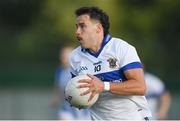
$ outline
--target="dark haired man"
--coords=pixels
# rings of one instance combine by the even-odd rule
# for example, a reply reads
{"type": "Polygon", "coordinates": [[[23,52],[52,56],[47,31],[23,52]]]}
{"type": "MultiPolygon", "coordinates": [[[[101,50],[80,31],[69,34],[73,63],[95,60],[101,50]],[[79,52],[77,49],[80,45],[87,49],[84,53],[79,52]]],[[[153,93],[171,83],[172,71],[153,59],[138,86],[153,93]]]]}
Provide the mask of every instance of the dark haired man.
{"type": "Polygon", "coordinates": [[[144,119],[147,120],[151,115],[147,102],[144,96],[146,88],[144,78],[144,74],[140,60],[134,47],[126,42],[120,39],[109,36],[109,18],[107,14],[100,9],[96,7],[83,7],[78,9],[77,9],[75,13],[77,18],[76,25],[76,36],[80,44],[71,54],[70,58],[71,70],[71,74],[74,76],[86,74],[92,79],[86,80],[80,80],[79,83],[80,83],[79,88],[83,88],[88,87],[88,90],[81,94],[82,96],[91,93],[90,100],[98,93],[100,94],[98,101],[90,108],[91,114],[92,119],[97,120],[140,120],[144,119]],[[81,69],[85,67],[87,69],[81,69]]]}

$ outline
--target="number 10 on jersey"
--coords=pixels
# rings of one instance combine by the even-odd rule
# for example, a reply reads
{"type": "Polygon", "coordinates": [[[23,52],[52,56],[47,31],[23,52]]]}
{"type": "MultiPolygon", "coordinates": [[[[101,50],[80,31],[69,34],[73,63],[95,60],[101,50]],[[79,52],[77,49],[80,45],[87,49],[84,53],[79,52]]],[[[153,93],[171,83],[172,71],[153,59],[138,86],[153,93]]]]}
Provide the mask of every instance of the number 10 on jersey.
{"type": "Polygon", "coordinates": [[[101,65],[96,65],[94,68],[94,72],[97,72],[101,70],[101,65]]]}

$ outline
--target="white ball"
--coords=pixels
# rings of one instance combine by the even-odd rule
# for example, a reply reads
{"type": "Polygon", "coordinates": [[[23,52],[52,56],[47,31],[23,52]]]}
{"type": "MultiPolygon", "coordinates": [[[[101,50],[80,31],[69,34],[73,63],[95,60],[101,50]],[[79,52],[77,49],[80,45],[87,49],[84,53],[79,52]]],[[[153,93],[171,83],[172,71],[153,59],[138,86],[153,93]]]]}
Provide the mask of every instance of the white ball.
{"type": "Polygon", "coordinates": [[[96,94],[91,101],[88,102],[88,100],[91,94],[91,92],[86,95],[81,96],[80,94],[85,91],[89,89],[90,88],[77,88],[80,84],[84,84],[83,83],[79,83],[78,81],[84,79],[89,79],[91,78],[86,75],[79,75],[81,76],[77,76],[73,78],[70,80],[69,81],[66,86],[65,91],[65,100],[69,102],[71,106],[72,106],[76,107],[80,109],[84,108],[88,108],[92,106],[97,100],[99,96],[99,94],[96,94]]]}

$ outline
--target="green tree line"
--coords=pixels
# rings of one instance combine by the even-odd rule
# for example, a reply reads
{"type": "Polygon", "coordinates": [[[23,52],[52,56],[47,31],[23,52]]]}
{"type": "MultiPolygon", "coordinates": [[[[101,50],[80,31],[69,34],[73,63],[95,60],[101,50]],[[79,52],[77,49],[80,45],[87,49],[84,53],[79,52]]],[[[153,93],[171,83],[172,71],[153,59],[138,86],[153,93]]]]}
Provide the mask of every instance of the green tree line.
{"type": "Polygon", "coordinates": [[[110,17],[110,34],[117,37],[121,38],[135,46],[146,69],[158,75],[163,79],[170,89],[178,89],[179,80],[180,80],[179,70],[180,64],[180,57],[178,53],[180,53],[180,46],[179,42],[180,36],[180,0],[85,0],[38,0],[34,1],[30,0],[7,0],[5,1],[0,1],[0,63],[1,67],[0,70],[0,85],[21,85],[31,84],[32,86],[47,85],[47,86],[52,84],[53,76],[55,68],[58,64],[58,53],[60,48],[65,44],[71,44],[78,46],[77,40],[74,35],[75,31],[75,19],[74,11],[81,6],[97,6],[103,9],[110,17]]]}

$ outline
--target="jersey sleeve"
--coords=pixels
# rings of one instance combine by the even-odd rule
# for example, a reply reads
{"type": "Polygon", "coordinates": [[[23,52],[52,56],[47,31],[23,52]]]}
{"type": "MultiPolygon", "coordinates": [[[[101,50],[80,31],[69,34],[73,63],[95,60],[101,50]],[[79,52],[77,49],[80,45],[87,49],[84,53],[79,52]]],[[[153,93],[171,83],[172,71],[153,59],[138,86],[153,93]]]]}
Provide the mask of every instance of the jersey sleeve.
{"type": "Polygon", "coordinates": [[[135,48],[136,47],[134,47],[131,45],[125,42],[123,43],[119,46],[118,51],[119,53],[118,54],[120,62],[120,64],[122,68],[123,71],[135,68],[142,68],[142,65],[139,57],[135,48]]]}
{"type": "Polygon", "coordinates": [[[76,77],[75,70],[71,67],[70,66],[70,70],[71,78],[72,78],[76,77]]]}
{"type": "Polygon", "coordinates": [[[74,67],[75,63],[73,60],[73,54],[71,53],[69,57],[70,69],[71,78],[72,78],[76,76],[77,76],[76,72],[74,67]]]}

